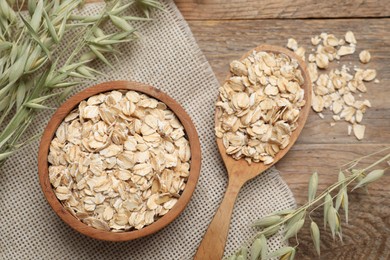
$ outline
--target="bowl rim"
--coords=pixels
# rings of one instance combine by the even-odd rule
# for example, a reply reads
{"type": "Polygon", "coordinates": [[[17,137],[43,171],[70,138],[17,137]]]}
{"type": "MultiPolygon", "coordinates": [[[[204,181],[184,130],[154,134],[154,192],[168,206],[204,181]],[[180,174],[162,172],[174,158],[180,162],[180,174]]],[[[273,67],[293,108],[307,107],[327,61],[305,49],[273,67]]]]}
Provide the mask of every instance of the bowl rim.
{"type": "Polygon", "coordinates": [[[56,111],[52,116],[45,129],[41,138],[38,154],[38,172],[40,184],[45,197],[51,207],[60,218],[73,229],[85,235],[96,239],[108,241],[127,241],[143,237],[154,233],[165,227],[178,217],[185,208],[189,202],[195,189],[200,174],[201,160],[201,151],[199,138],[195,127],[191,119],[178,102],[160,90],[147,84],[131,81],[111,81],[101,83],[85,89],[77,93],[64,102],[56,111]],[[131,90],[143,93],[160,101],[166,104],[169,109],[175,114],[182,124],[189,140],[191,153],[191,161],[190,172],[185,189],[174,207],[166,214],[151,224],[139,230],[128,231],[124,232],[115,232],[100,230],[87,225],[82,222],[65,209],[55,195],[49,179],[48,168],[48,157],[50,144],[58,127],[67,115],[82,101],[94,95],[101,93],[108,92],[115,90],[131,90]]]}

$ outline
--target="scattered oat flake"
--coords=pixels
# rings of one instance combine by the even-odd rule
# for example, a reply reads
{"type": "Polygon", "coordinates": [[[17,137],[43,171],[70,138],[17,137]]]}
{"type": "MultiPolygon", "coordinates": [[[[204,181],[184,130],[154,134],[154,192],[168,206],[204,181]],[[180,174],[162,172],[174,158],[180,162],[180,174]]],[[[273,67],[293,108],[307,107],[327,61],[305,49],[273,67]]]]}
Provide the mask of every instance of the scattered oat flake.
{"type": "Polygon", "coordinates": [[[354,33],[352,31],[348,31],[345,35],[345,41],[352,44],[357,44],[357,42],[355,38],[354,33]]]}
{"type": "Polygon", "coordinates": [[[337,52],[338,55],[341,56],[349,55],[354,53],[355,51],[355,47],[353,46],[341,46],[339,50],[337,52]]]}
{"type": "Polygon", "coordinates": [[[358,140],[362,140],[364,138],[365,130],[365,126],[363,125],[358,124],[354,124],[353,127],[353,131],[355,136],[358,140]]]}
{"type": "Polygon", "coordinates": [[[360,52],[359,56],[360,62],[365,64],[369,62],[371,58],[370,52],[366,50],[364,50],[360,52]]]}
{"type": "MultiPolygon", "coordinates": [[[[318,45],[321,41],[320,37],[318,36],[314,36],[316,37],[312,37],[311,40],[312,45],[318,45]]],[[[313,50],[314,52],[314,49],[313,50]]]]}
{"type": "Polygon", "coordinates": [[[352,126],[350,125],[348,125],[348,135],[351,135],[352,131],[352,126]]]}
{"type": "MultiPolygon", "coordinates": [[[[357,41],[353,32],[349,31],[345,35],[345,39],[341,39],[332,34],[322,33],[311,38],[312,45],[316,46],[316,49],[312,49],[312,53],[308,53],[308,70],[313,87],[312,108],[322,119],[323,115],[322,112],[327,109],[333,112],[332,118],[335,121],[345,120],[350,124],[348,128],[348,135],[352,133],[353,125],[359,125],[355,128],[361,133],[361,128],[360,124],[362,121],[367,108],[371,107],[369,100],[362,100],[363,96],[362,93],[366,93],[369,87],[366,82],[370,82],[379,83],[380,81],[376,79],[377,73],[375,69],[362,69],[350,61],[349,64],[354,67],[352,69],[345,64],[340,67],[331,66],[331,62],[335,61],[340,65],[340,60],[343,56],[355,53],[357,41]],[[330,70],[326,69],[329,67],[333,68],[330,70]]],[[[359,53],[359,59],[361,63],[369,63],[371,56],[368,50],[364,50],[359,53]]],[[[335,126],[335,122],[330,122],[331,126],[335,126]]]]}
{"type": "Polygon", "coordinates": [[[366,81],[371,81],[375,79],[376,75],[376,70],[372,69],[368,69],[364,71],[363,74],[363,80],[366,81]]]}
{"type": "Polygon", "coordinates": [[[327,55],[320,53],[316,55],[316,63],[318,67],[322,69],[326,69],[328,67],[329,63],[329,59],[327,55]]]}
{"type": "Polygon", "coordinates": [[[296,40],[292,38],[290,38],[288,39],[287,48],[288,48],[294,51],[296,51],[298,48],[298,44],[296,40]]]}

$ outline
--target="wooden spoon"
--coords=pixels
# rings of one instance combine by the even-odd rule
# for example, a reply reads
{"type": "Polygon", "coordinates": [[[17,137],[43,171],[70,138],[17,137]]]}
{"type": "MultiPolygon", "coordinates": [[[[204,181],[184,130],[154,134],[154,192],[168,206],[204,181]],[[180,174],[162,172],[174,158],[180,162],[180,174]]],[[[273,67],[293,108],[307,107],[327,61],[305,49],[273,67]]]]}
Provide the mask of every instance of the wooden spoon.
{"type": "MultiPolygon", "coordinates": [[[[228,173],[229,180],[226,192],[221,204],[207,230],[194,257],[197,260],[216,260],[222,258],[227,237],[232,213],[234,204],[241,187],[249,180],[259,175],[276,163],[286,154],[296,141],[307,119],[311,105],[311,98],[312,92],[311,81],[304,61],[294,53],[284,48],[275,46],[265,45],[261,45],[246,53],[241,59],[242,60],[251,54],[254,50],[258,52],[263,51],[277,53],[282,53],[297,60],[304,79],[304,83],[303,87],[305,92],[304,97],[306,104],[302,109],[298,121],[298,127],[292,133],[289,145],[284,149],[279,151],[276,155],[272,164],[265,165],[262,163],[252,163],[250,166],[244,159],[236,160],[227,154],[221,138],[217,138],[217,144],[228,173]]],[[[228,78],[232,75],[229,73],[228,78]]]]}

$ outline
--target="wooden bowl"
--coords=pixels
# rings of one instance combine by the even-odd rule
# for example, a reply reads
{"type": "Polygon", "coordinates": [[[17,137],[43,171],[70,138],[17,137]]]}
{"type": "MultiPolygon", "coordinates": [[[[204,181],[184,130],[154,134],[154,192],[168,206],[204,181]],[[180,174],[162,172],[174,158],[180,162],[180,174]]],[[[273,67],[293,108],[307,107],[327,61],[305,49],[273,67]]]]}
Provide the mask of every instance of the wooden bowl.
{"type": "Polygon", "coordinates": [[[44,131],[40,144],[38,158],[38,171],[40,183],[43,193],[51,207],[62,220],[75,230],[83,234],[96,239],[110,241],[126,241],[135,239],[155,233],[169,224],[182,212],[188,203],[195,189],[198,179],[200,173],[201,157],[199,137],[193,124],[189,116],[178,103],[166,94],[155,88],[141,83],[124,81],[113,81],[99,84],[81,91],[66,101],[53,115],[44,131]],[[67,115],[82,101],[94,95],[113,90],[132,90],[146,94],[166,104],[175,114],[183,125],[190,144],[191,155],[190,174],[185,188],[179,199],[173,208],[169,212],[153,223],[139,230],[129,231],[118,233],[107,231],[99,230],[83,223],[66,210],[57,198],[53,190],[49,179],[48,170],[48,156],[50,144],[58,127],[67,115]]]}

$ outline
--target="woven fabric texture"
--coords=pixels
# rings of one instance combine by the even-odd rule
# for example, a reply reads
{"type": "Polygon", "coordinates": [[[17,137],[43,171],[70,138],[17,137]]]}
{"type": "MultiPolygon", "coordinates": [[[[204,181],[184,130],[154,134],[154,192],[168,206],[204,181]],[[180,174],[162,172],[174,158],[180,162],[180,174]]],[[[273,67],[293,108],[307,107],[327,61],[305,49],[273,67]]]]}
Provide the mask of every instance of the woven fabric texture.
{"type": "MultiPolygon", "coordinates": [[[[221,200],[227,185],[227,174],[216,147],[213,126],[214,104],[217,94],[219,84],[208,63],[196,43],[187,24],[172,1],[162,2],[166,10],[153,13],[153,22],[135,24],[141,35],[139,40],[121,46],[121,55],[116,59],[111,59],[115,69],[111,69],[96,63],[96,67],[104,71],[107,75],[98,78],[98,82],[113,80],[131,80],[150,84],[162,90],[179,102],[191,117],[197,129],[200,138],[203,158],[201,174],[196,190],[189,204],[183,213],[166,228],[153,235],[138,240],[119,243],[113,243],[95,240],[78,233],[61,221],[47,203],[40,189],[37,171],[37,161],[38,141],[28,146],[8,160],[0,170],[0,259],[188,259],[192,258],[221,200]]],[[[250,227],[251,222],[274,211],[294,207],[295,202],[291,192],[281,178],[277,170],[272,168],[244,186],[238,197],[233,214],[225,255],[229,255],[256,232],[255,228],[250,227]]],[[[52,111],[39,116],[29,130],[30,134],[41,133],[50,118],[52,111]]],[[[280,247],[282,243],[281,234],[269,239],[269,247],[271,251],[280,247]]],[[[86,14],[96,14],[103,5],[86,5],[82,12],[86,14]]],[[[89,86],[87,85],[78,87],[77,91],[89,86]]],[[[69,53],[73,50],[65,50],[69,53]]]]}

